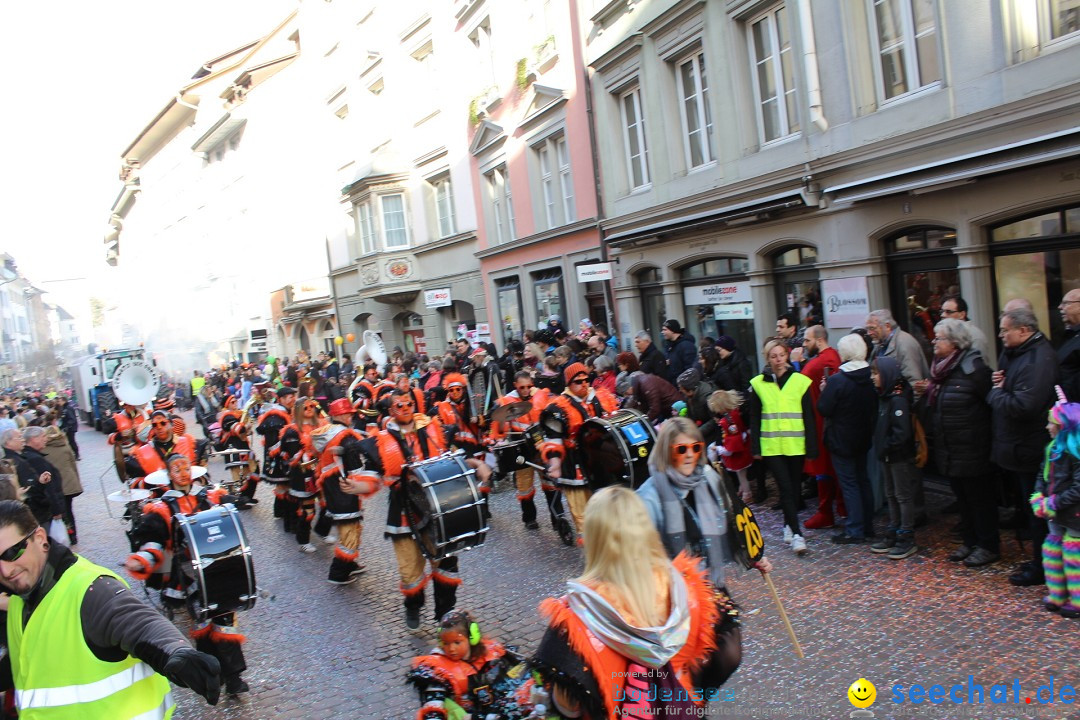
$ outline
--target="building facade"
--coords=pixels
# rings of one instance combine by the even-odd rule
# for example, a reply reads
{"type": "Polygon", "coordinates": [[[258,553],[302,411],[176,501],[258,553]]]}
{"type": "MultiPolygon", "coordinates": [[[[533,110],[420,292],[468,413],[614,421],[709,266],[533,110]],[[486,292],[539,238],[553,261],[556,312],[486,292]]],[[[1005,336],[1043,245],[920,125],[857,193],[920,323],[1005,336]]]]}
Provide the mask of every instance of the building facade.
{"type": "Polygon", "coordinates": [[[405,352],[440,353],[457,334],[489,319],[476,251],[477,225],[467,143],[468,101],[459,89],[464,38],[457,37],[449,4],[427,1],[407,3],[304,3],[299,16],[310,49],[304,65],[320,114],[323,156],[332,179],[321,188],[326,198],[338,205],[334,220],[328,226],[327,239],[331,284],[341,333],[355,337],[343,349],[354,354],[366,329],[380,333],[389,351],[398,346],[405,352]]]}
{"type": "Polygon", "coordinates": [[[603,282],[579,282],[577,267],[599,265],[601,258],[596,180],[587,83],[582,64],[582,39],[579,20],[570,3],[533,0],[500,2],[459,0],[454,6],[458,35],[468,40],[468,50],[478,71],[470,75],[466,91],[474,93],[470,102],[470,159],[476,185],[476,211],[480,221],[478,252],[491,319],[490,335],[501,351],[512,338],[520,339],[524,330],[545,326],[551,317],[558,317],[567,329],[576,329],[580,320],[609,321],[603,282]]]}
{"type": "Polygon", "coordinates": [[[1080,82],[1080,8],[1055,0],[949,0],[846,0],[615,2],[579,0],[587,63],[592,70],[597,152],[601,158],[605,241],[615,264],[615,289],[622,336],[644,328],[656,333],[665,318],[679,319],[695,336],[728,334],[750,352],[772,336],[778,312],[823,319],[835,340],[876,308],[886,308],[928,348],[945,294],[961,293],[975,322],[992,335],[999,309],[1009,297],[1028,297],[1045,329],[1055,340],[1062,330],[1056,306],[1065,290],[1080,286],[1080,126],[1077,122],[1080,82]]]}

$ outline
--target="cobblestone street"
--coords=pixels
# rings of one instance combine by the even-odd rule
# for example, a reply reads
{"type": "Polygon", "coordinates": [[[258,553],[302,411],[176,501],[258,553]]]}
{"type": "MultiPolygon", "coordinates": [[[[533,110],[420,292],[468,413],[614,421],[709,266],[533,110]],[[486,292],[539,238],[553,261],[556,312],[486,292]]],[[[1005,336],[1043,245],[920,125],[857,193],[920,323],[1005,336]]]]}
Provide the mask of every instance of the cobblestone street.
{"type": "MultiPolygon", "coordinates": [[[[744,609],[742,666],[728,684],[730,701],[712,703],[708,714],[733,718],[840,718],[852,712],[846,688],[861,676],[876,684],[878,701],[872,708],[878,717],[1078,718],[1077,706],[1025,704],[1041,684],[1080,684],[1074,658],[1080,645],[1080,624],[1042,611],[1039,588],[1013,588],[1005,579],[1022,554],[1010,534],[1004,542],[1005,561],[974,571],[944,560],[951,548],[948,531],[957,518],[932,513],[930,529],[919,534],[920,553],[905,561],[871,555],[865,547],[839,547],[827,542],[832,531],[809,531],[810,553],[798,559],[780,541],[779,516],[764,506],[755,507],[765,530],[767,552],[776,567],[774,578],[807,656],[797,660],[778,615],[758,574],[731,568],[729,587],[744,609]],[[1019,704],[997,705],[893,705],[893,686],[966,683],[970,674],[983,687],[1021,682],[1019,704]]],[[[260,505],[244,512],[244,526],[253,548],[259,586],[277,595],[241,616],[251,693],[225,698],[213,709],[188,690],[178,690],[178,718],[214,720],[248,718],[323,718],[403,719],[414,717],[417,699],[402,679],[411,657],[436,643],[429,596],[421,631],[406,631],[392,552],[382,535],[386,493],[367,505],[360,559],[368,568],[357,583],[339,588],[325,581],[333,549],[323,544],[314,555],[304,555],[273,519],[270,488],[259,488],[260,505]]],[[[580,550],[563,546],[544,518],[539,532],[523,529],[512,489],[505,486],[492,496],[491,532],[485,547],[462,555],[459,606],[473,611],[487,634],[530,652],[544,630],[536,609],[543,597],[560,593],[565,580],[583,569],[580,550]]],[[[74,503],[81,537],[77,551],[100,564],[115,568],[128,551],[118,504],[108,508],[101,489],[116,490],[117,482],[104,436],[84,428],[79,434],[84,494],[74,503]]],[[[928,487],[931,508],[943,506],[948,499],[928,487]]],[[[217,460],[210,472],[221,474],[217,460]]]]}

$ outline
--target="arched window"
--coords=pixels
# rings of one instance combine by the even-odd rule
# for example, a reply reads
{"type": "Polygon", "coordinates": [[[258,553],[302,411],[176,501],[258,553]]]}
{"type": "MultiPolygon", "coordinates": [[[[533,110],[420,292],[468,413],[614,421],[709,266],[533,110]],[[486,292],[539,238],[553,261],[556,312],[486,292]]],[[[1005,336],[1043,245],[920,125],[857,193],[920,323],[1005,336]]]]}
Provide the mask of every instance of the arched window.
{"type": "Polygon", "coordinates": [[[642,304],[643,326],[634,331],[646,330],[652,333],[654,341],[658,343],[660,336],[660,329],[667,318],[663,297],[663,291],[661,286],[662,274],[659,268],[652,267],[638,271],[635,275],[642,304]]]}
{"type": "Polygon", "coordinates": [[[794,316],[800,328],[824,322],[818,273],[816,268],[817,252],[815,248],[805,245],[788,246],[773,254],[771,258],[774,271],[774,281],[777,294],[777,307],[780,314],[789,313],[794,316]]]}
{"type": "Polygon", "coordinates": [[[946,226],[918,225],[901,229],[884,239],[884,248],[888,262],[890,282],[890,309],[898,323],[918,340],[928,359],[932,354],[933,328],[941,318],[941,305],[945,296],[961,293],[960,282],[956,256],[951,249],[958,243],[956,230],[946,226]]]}

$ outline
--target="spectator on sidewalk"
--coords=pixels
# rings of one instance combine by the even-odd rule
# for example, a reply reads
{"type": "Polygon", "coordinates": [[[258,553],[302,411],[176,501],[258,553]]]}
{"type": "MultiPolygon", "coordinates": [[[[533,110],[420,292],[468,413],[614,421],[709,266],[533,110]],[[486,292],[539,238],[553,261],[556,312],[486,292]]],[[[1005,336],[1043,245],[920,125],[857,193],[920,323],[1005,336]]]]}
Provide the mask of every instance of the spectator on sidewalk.
{"type": "Polygon", "coordinates": [[[679,377],[677,381],[678,388],[683,395],[687,408],[686,417],[693,421],[708,445],[717,441],[717,427],[714,414],[708,407],[708,398],[717,389],[710,382],[703,380],[698,370],[691,368],[684,371],[679,377]]]}
{"type": "Polygon", "coordinates": [[[1057,352],[1057,356],[1060,369],[1060,384],[1070,402],[1080,402],[1080,289],[1074,289],[1066,293],[1059,305],[1059,310],[1062,320],[1066,327],[1064,339],[1057,352]]]}
{"type": "Polygon", "coordinates": [[[997,521],[995,478],[988,451],[991,441],[991,417],[986,398],[991,386],[991,373],[970,335],[971,323],[948,317],[935,325],[934,354],[929,383],[921,400],[928,420],[927,435],[933,447],[933,457],[939,474],[948,479],[956,498],[961,520],[962,545],[948,555],[948,560],[955,562],[963,561],[969,566],[980,566],[1000,558],[1000,546],[997,521]]]}
{"type": "Polygon", "coordinates": [[[942,319],[952,319],[964,322],[967,330],[971,337],[971,347],[979,351],[984,360],[988,365],[994,361],[990,349],[990,345],[987,337],[980,327],[970,320],[968,316],[968,306],[965,300],[957,294],[943,299],[941,307],[942,319]]]}
{"type": "Polygon", "coordinates": [[[667,377],[674,382],[681,376],[684,371],[693,367],[697,354],[695,338],[684,330],[676,319],[667,319],[664,324],[661,331],[665,341],[665,355],[667,363],[667,377]]]}
{"type": "Polygon", "coordinates": [[[1049,342],[1040,330],[1034,313],[1025,309],[1013,309],[1002,314],[999,323],[1004,350],[998,364],[999,369],[992,374],[992,387],[986,399],[992,411],[992,460],[1009,475],[1013,497],[1019,511],[1029,525],[1033,552],[1032,559],[1022,564],[1009,578],[1010,583],[1020,586],[1040,585],[1044,582],[1041,549],[1047,533],[1047,523],[1035,516],[1028,501],[1043,459],[1044,450],[1049,441],[1046,425],[1046,413],[1053,404],[1059,375],[1057,357],[1049,342]]]}
{"type": "Polygon", "coordinates": [[[874,424],[878,409],[878,401],[871,377],[871,371],[866,359],[866,345],[862,338],[853,333],[842,337],[838,344],[839,371],[826,379],[816,409],[825,420],[824,441],[831,454],[831,459],[847,513],[844,532],[833,536],[833,543],[848,544],[864,542],[873,535],[873,495],[868,472],[868,454],[873,442],[874,424]]]}
{"type": "Polygon", "coordinates": [[[626,407],[638,410],[647,416],[651,423],[656,425],[672,416],[672,407],[674,403],[684,400],[682,394],[670,383],[661,376],[640,372],[631,375],[630,392],[631,399],[627,402],[626,407]]]}
{"type": "Polygon", "coordinates": [[[790,352],[785,343],[774,339],[766,344],[764,350],[767,367],[750,381],[750,391],[747,403],[752,431],[752,448],[755,459],[764,459],[767,467],[777,482],[784,519],[784,540],[789,543],[796,554],[804,554],[807,549],[797,515],[800,503],[800,484],[804,459],[817,457],[815,418],[811,395],[808,391],[810,379],[796,372],[789,362],[790,352]]]}
{"type": "MultiPolygon", "coordinates": [[[[914,394],[908,382],[901,374],[899,363],[889,357],[880,357],[874,360],[872,376],[880,398],[875,428],[874,447],[884,484],[889,516],[889,525],[883,539],[871,546],[871,552],[885,554],[893,560],[904,559],[918,551],[914,534],[915,518],[915,491],[920,473],[915,464],[915,439],[912,409],[914,394]]],[[[871,519],[867,523],[869,536],[871,523],[871,519]]],[[[984,562],[993,562],[994,557],[984,562]]]]}
{"type": "MultiPolygon", "coordinates": [[[[834,523],[834,501],[838,506],[837,515],[846,515],[843,497],[839,489],[831,459],[831,455],[824,442],[824,422],[818,413],[815,418],[818,435],[819,454],[817,458],[805,462],[803,470],[817,485],[818,508],[816,513],[804,523],[808,529],[818,529],[832,527],[834,523]]],[[[827,330],[821,325],[813,325],[806,330],[803,341],[804,363],[801,372],[811,379],[810,391],[816,412],[823,386],[824,378],[839,371],[842,361],[837,351],[829,345],[827,330]]]]}
{"type": "Polygon", "coordinates": [[[918,382],[924,380],[930,374],[927,361],[919,342],[910,334],[898,327],[890,311],[886,309],[872,311],[866,321],[866,329],[876,346],[874,357],[890,357],[896,360],[905,379],[913,386],[918,382]]]}
{"type": "Polygon", "coordinates": [[[635,348],[638,352],[638,362],[642,372],[658,376],[666,380],[668,379],[668,370],[666,360],[662,352],[654,345],[651,335],[646,331],[639,331],[635,337],[634,342],[635,348]]]}

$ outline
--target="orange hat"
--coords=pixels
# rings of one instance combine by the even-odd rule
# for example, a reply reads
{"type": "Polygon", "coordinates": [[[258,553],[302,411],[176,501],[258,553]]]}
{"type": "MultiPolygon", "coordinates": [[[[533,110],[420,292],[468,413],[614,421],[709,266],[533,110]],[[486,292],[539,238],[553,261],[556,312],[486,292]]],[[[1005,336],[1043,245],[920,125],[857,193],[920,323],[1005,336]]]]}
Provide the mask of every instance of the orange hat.
{"type": "Polygon", "coordinates": [[[174,435],[182,435],[186,434],[186,423],[181,417],[174,415],[171,418],[174,435]]]}
{"type": "Polygon", "coordinates": [[[567,384],[578,375],[583,375],[588,376],[589,372],[588,368],[582,363],[576,362],[567,367],[564,372],[564,377],[567,384]]]}
{"type": "Polygon", "coordinates": [[[132,424],[130,418],[124,413],[115,413],[112,418],[116,424],[118,432],[125,432],[132,429],[132,424]]]}
{"type": "Polygon", "coordinates": [[[464,375],[460,373],[449,373],[444,378],[442,383],[444,388],[448,389],[454,386],[458,386],[467,387],[467,381],[464,375]]]}
{"type": "Polygon", "coordinates": [[[329,408],[329,413],[331,416],[346,415],[352,414],[354,410],[352,405],[347,398],[339,398],[330,403],[329,408]]]}

